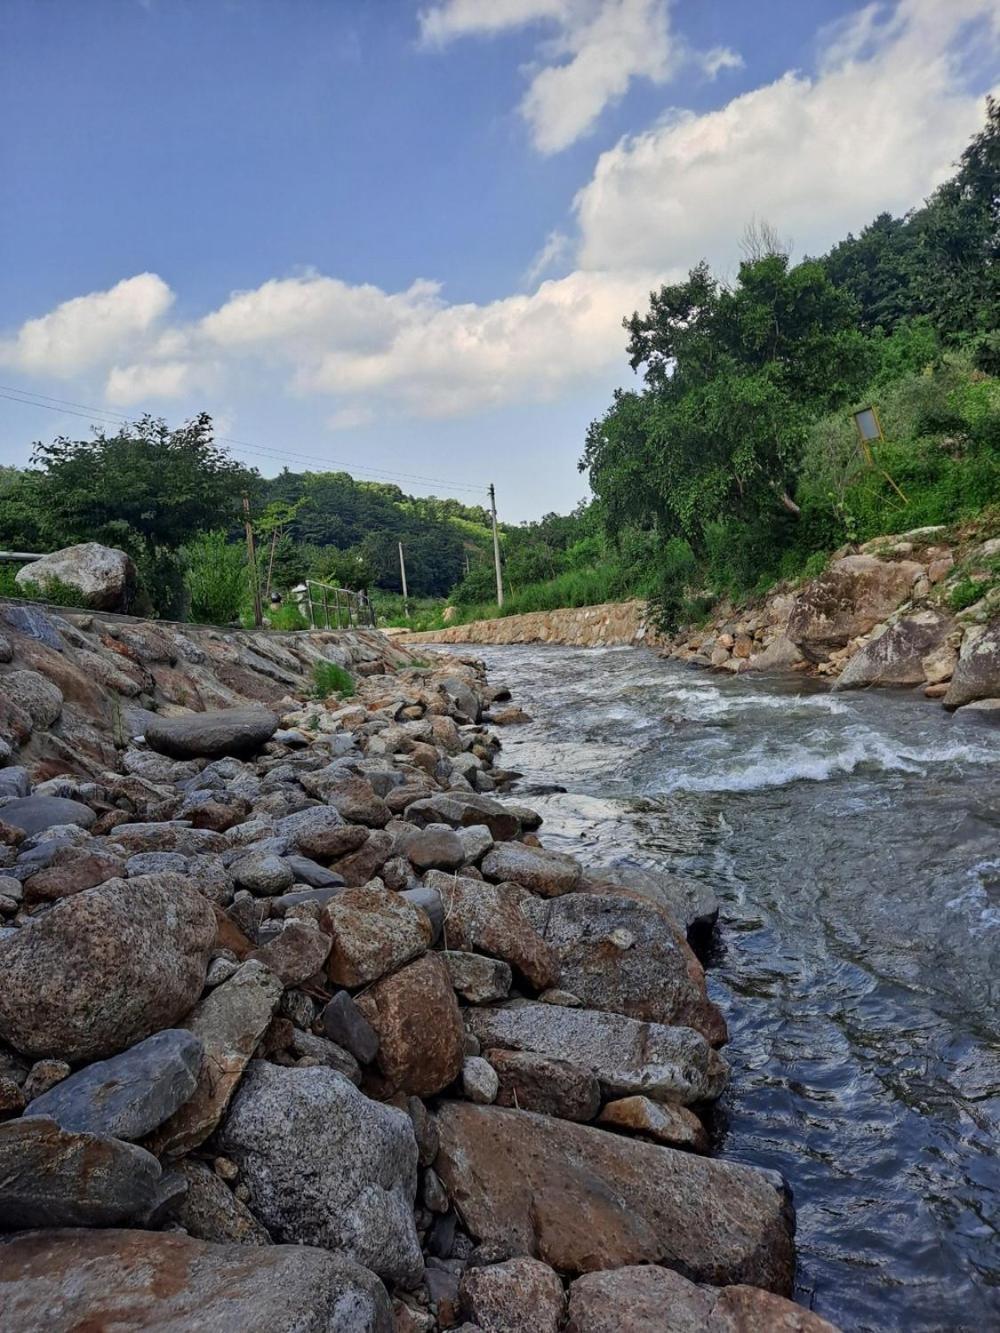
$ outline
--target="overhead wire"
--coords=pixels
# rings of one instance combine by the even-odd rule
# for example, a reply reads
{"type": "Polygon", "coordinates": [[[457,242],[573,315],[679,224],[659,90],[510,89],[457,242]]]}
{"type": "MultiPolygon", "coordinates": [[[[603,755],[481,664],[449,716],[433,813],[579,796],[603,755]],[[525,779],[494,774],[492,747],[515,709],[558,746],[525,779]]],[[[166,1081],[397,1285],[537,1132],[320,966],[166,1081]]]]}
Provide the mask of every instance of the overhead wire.
{"type": "MultiPolygon", "coordinates": [[[[281,461],[287,459],[297,462],[313,462],[344,469],[350,473],[363,473],[382,480],[440,486],[450,490],[484,495],[488,487],[450,481],[440,478],[368,467],[302,451],[286,450],[271,446],[265,446],[223,435],[215,435],[217,441],[257,455],[281,461]]],[[[111,410],[43,394],[16,386],[0,385],[0,397],[12,402],[94,421],[119,425],[128,424],[131,418],[111,410]]]]}

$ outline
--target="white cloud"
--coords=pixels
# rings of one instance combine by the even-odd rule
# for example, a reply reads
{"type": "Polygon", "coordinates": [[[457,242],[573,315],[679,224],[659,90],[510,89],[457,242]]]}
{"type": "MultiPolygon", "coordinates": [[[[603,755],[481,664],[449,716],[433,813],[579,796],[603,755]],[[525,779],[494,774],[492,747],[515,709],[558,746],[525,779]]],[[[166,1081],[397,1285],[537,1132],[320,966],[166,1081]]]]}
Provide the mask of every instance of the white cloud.
{"type": "Polygon", "coordinates": [[[31,373],[44,373],[60,376],[70,375],[100,364],[135,337],[146,334],[167,311],[175,297],[168,286],[158,275],[147,272],[119,282],[113,288],[66,300],[47,315],[26,321],[12,338],[0,340],[0,363],[31,373]]]}
{"type": "Polygon", "coordinates": [[[817,252],[884,209],[903,212],[949,174],[963,144],[982,124],[983,102],[964,88],[963,73],[968,25],[978,20],[979,56],[997,42],[1000,26],[999,0],[903,0],[895,9],[871,6],[829,35],[820,72],[814,79],[793,71],[708,113],[675,112],[644,133],[626,137],[599,158],[592,179],[578,194],[575,205],[581,233],[578,263],[590,269],[616,264],[644,269],[691,263],[706,255],[714,264],[735,263],[742,222],[761,216],[795,237],[798,252],[817,252]]]}
{"type": "Polygon", "coordinates": [[[743,59],[738,53],[727,47],[717,46],[703,53],[699,58],[700,65],[710,79],[714,79],[721,72],[726,70],[743,68],[745,63],[743,59]]]}
{"type": "Polygon", "coordinates": [[[534,258],[525,273],[524,278],[525,285],[532,285],[546,273],[556,266],[564,262],[572,253],[573,243],[568,235],[556,229],[549,232],[544,244],[534,258]]]}
{"type": "Polygon", "coordinates": [[[544,44],[540,52],[546,63],[535,71],[519,109],[530,127],[535,146],[545,154],[560,152],[589,131],[607,106],[619,101],[637,77],[663,84],[679,65],[683,47],[671,37],[667,0],[445,0],[420,14],[421,32],[425,45],[440,46],[463,36],[492,35],[532,24],[545,24],[556,29],[556,36],[544,44]]]}
{"type": "Polygon", "coordinates": [[[204,386],[208,381],[204,367],[192,361],[151,361],[111,367],[105,386],[105,396],[108,402],[122,406],[131,406],[144,403],[150,399],[176,398],[204,386]]]}
{"type": "Polygon", "coordinates": [[[336,431],[360,429],[373,423],[376,418],[373,410],[369,407],[362,405],[349,405],[329,415],[326,425],[332,430],[336,431]]]}

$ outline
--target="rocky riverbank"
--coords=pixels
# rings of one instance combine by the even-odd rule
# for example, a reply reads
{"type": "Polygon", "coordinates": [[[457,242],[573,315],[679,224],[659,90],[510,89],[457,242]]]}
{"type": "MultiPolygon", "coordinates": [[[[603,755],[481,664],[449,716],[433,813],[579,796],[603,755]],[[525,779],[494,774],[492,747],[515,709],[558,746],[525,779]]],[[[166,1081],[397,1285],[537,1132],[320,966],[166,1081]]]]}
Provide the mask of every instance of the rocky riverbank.
{"type": "Polygon", "coordinates": [[[586,647],[632,644],[661,647],[665,656],[695,666],[735,672],[800,672],[827,678],[843,689],[882,686],[921,688],[928,698],[941,700],[947,709],[1000,710],[1000,583],[995,572],[1000,553],[1000,538],[956,544],[944,540],[942,528],[928,528],[838,551],[821,574],[798,587],[781,586],[755,604],[739,608],[723,601],[705,623],[666,637],[657,631],[640,601],[520,615],[397,637],[398,644],[467,643],[487,645],[541,643],[586,647]],[[960,585],[972,592],[970,604],[954,611],[952,595],[960,585]]]}
{"type": "Polygon", "coordinates": [[[273,637],[197,632],[10,606],[2,609],[0,820],[0,1108],[0,1322],[5,1330],[168,1327],[255,1330],[604,1330],[661,1328],[664,1308],[692,1330],[828,1330],[830,1325],[788,1301],[794,1270],[793,1221],[785,1186],[775,1174],[711,1157],[703,1114],[726,1084],[725,1020],[709,999],[693,944],[717,910],[702,888],[668,874],[622,883],[541,845],[538,815],[512,798],[492,724],[518,719],[475,664],[450,658],[422,665],[378,635],[273,637]],[[312,666],[335,658],[357,677],[353,699],[308,697],[312,666]]]}

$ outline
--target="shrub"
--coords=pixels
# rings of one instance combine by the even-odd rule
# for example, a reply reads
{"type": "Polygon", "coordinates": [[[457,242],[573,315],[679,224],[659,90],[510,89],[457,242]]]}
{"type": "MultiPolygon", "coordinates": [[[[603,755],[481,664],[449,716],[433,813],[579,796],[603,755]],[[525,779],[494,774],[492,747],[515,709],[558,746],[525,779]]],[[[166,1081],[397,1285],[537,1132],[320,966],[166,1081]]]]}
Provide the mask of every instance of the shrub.
{"type": "Polygon", "coordinates": [[[308,630],[309,626],[308,622],[296,605],[290,601],[265,608],[265,615],[272,629],[287,632],[308,630]]]}
{"type": "Polygon", "coordinates": [[[246,552],[241,545],[228,542],[225,531],[220,530],[200,534],[187,546],[187,587],[190,595],[191,617],[195,622],[225,624],[238,620],[242,605],[249,591],[249,582],[246,552]]]}
{"type": "Polygon", "coordinates": [[[314,694],[316,698],[322,699],[332,694],[338,694],[344,697],[351,697],[355,691],[354,682],[349,672],[338,664],[331,662],[316,663],[314,670],[314,694]]]}

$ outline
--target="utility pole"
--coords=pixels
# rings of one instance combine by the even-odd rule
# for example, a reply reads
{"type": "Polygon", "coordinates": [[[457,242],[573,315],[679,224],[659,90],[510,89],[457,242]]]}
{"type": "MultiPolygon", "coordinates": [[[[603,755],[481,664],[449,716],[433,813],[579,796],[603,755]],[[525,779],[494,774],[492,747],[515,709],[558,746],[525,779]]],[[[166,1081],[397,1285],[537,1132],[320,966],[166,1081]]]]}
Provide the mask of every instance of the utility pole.
{"type": "Polygon", "coordinates": [[[408,594],[405,563],[403,545],[401,541],[398,543],[402,589],[404,602],[404,613],[406,618],[409,619],[408,594]]]}
{"type": "Polygon", "coordinates": [[[499,542],[497,522],[497,516],[494,485],[490,483],[489,488],[489,494],[491,506],[494,555],[495,565],[497,597],[497,606],[502,607],[504,603],[504,596],[499,542]]]}
{"type": "Polygon", "coordinates": [[[256,628],[262,628],[263,620],[260,583],[257,566],[254,536],[251,516],[249,495],[243,494],[243,505],[247,547],[253,599],[254,620],[256,628]]]}

